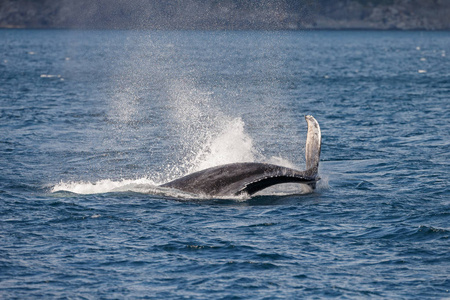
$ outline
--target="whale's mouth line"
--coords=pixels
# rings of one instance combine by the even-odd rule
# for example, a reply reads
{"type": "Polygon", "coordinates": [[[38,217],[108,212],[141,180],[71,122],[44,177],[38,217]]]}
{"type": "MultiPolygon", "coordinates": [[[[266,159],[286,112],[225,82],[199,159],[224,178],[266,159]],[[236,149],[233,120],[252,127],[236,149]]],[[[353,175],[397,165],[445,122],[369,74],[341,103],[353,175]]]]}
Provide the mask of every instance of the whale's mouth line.
{"type": "Polygon", "coordinates": [[[246,184],[244,188],[235,193],[235,195],[239,195],[245,193],[250,196],[254,194],[271,186],[278,184],[278,185],[286,183],[294,183],[306,185],[312,187],[314,190],[316,182],[320,180],[320,177],[310,178],[297,177],[293,175],[285,175],[283,176],[267,176],[258,180],[246,184]],[[260,190],[259,186],[264,186],[260,190]]]}

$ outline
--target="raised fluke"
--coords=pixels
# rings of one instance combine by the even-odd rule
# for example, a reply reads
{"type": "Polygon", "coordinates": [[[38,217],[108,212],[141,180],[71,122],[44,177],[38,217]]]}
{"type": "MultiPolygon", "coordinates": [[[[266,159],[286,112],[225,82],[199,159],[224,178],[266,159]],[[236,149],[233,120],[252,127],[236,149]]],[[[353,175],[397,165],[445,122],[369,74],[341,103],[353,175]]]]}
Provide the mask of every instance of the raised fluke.
{"type": "Polygon", "coordinates": [[[312,174],[317,174],[319,165],[321,148],[321,132],[320,127],[318,123],[314,117],[310,115],[306,115],[305,118],[308,124],[308,129],[306,143],[305,152],[306,168],[306,172],[310,172],[312,174]]]}

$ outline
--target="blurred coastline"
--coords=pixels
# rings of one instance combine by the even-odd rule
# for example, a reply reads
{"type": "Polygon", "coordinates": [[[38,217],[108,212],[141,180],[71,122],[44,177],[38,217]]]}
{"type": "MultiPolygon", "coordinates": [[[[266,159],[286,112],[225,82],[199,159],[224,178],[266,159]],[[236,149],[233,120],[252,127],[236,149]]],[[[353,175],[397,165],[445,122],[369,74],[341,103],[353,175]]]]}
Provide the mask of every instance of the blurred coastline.
{"type": "Polygon", "coordinates": [[[80,29],[148,29],[171,30],[289,30],[332,29],[407,30],[450,30],[450,0],[276,0],[172,0],[168,1],[148,0],[82,0],[78,1],[66,0],[55,1],[49,0],[2,0],[0,4],[0,28],[57,28],[80,29]]]}

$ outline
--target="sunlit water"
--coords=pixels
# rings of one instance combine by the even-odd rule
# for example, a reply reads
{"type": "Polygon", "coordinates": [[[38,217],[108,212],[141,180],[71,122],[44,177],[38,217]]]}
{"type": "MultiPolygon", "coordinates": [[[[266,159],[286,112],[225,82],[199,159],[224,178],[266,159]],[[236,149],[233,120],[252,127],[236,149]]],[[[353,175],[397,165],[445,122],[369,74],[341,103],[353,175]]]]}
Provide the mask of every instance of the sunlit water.
{"type": "Polygon", "coordinates": [[[450,298],[450,188],[450,35],[446,32],[180,32],[2,30],[0,34],[0,298],[149,298],[267,299],[286,298],[450,298]],[[311,193],[296,185],[278,187],[251,198],[218,199],[161,189],[157,185],[193,171],[229,162],[250,161],[268,162],[303,169],[306,131],[305,114],[313,114],[321,125],[323,139],[319,189],[311,193]]]}

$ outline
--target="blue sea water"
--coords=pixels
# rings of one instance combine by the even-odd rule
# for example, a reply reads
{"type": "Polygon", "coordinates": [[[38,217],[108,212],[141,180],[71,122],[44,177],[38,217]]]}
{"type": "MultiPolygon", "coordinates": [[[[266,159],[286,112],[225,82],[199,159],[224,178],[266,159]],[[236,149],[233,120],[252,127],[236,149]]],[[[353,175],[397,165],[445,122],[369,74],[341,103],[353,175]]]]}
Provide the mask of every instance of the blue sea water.
{"type": "Polygon", "coordinates": [[[324,298],[441,299],[450,297],[450,35],[446,32],[369,32],[365,31],[261,32],[0,30],[0,299],[120,299],[273,299],[324,298]],[[319,186],[313,193],[307,193],[298,186],[282,186],[251,197],[216,199],[158,189],[157,185],[202,168],[229,162],[256,161],[277,163],[303,169],[306,131],[305,114],[313,114],[321,126],[323,138],[319,186]]]}

